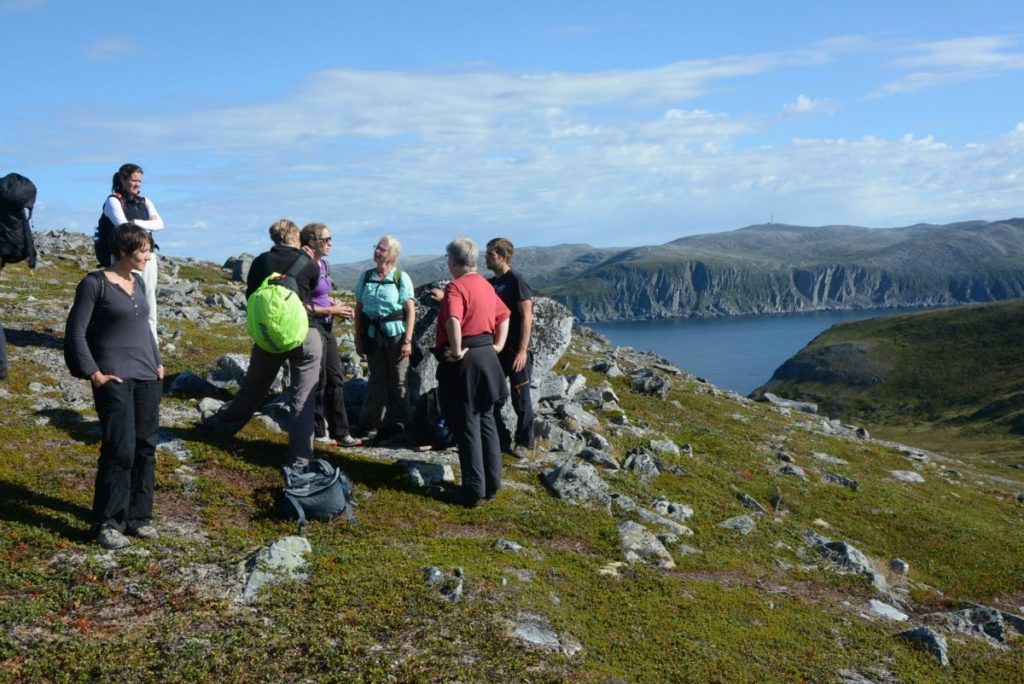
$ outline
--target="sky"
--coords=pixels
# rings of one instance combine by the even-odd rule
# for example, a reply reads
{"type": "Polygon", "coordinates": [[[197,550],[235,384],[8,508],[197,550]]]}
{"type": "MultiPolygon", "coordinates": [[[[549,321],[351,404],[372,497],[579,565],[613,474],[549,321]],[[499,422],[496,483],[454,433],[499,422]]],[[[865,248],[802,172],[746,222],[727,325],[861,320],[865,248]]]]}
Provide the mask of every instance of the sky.
{"type": "Polygon", "coordinates": [[[1020,0],[795,1],[663,0],[199,1],[0,0],[0,55],[4,66],[0,129],[0,174],[17,170],[40,187],[34,227],[92,233],[118,166],[131,161],[145,168],[143,189],[167,224],[158,241],[164,253],[222,261],[241,252],[259,253],[269,246],[267,227],[278,218],[327,223],[335,237],[333,263],[368,259],[379,235],[398,236],[405,254],[442,254],[447,240],[466,234],[482,242],[501,234],[520,246],[583,243],[605,247],[649,245],[761,223],[883,227],[1024,216],[1024,2],[1020,0]]]}

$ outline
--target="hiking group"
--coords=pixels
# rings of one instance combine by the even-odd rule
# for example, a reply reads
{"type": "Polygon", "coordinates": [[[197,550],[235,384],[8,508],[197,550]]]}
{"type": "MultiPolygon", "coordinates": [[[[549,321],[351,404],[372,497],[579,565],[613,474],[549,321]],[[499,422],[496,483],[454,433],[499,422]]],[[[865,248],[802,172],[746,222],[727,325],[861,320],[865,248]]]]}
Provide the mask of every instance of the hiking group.
{"type": "MultiPolygon", "coordinates": [[[[284,218],[268,229],[273,246],[253,260],[246,278],[247,326],[253,339],[248,368],[232,401],[201,413],[201,422],[216,433],[237,434],[261,406],[283,365],[289,369],[287,458],[282,465],[288,482],[332,468],[314,455],[314,446],[353,447],[403,436],[411,428],[406,376],[422,354],[414,339],[416,313],[412,279],[397,267],[402,245],[395,236],[385,235],[373,246],[374,267],[362,274],[356,287],[354,308],[335,299],[328,261],[334,239],[325,223],[311,223],[302,229],[284,218]],[[365,359],[370,373],[355,431],[345,406],[344,370],[332,324],[338,319],[352,319],[356,354],[365,359]]],[[[130,536],[149,538],[159,535],[153,523],[154,480],[164,368],[159,346],[156,297],[158,268],[153,234],[165,225],[153,202],[140,194],[144,171],[137,164],[125,164],[116,172],[93,239],[99,270],[88,273],[78,284],[65,329],[64,358],[73,376],[89,380],[102,434],[92,509],[91,532],[103,548],[116,549],[130,545],[130,536]]],[[[445,426],[444,446],[457,445],[462,485],[442,498],[471,508],[494,497],[501,485],[501,454],[533,447],[533,416],[529,387],[532,370],[532,292],[524,280],[511,269],[512,242],[498,237],[487,244],[486,265],[496,275],[488,282],[476,272],[480,248],[467,236],[450,241],[445,251],[452,281],[432,294],[440,309],[432,354],[438,359],[436,402],[440,415],[427,418],[445,426]],[[514,435],[505,428],[499,412],[509,395],[517,418],[514,435]]],[[[28,259],[35,266],[30,223],[36,188],[22,176],[11,174],[0,182],[0,265],[28,259]]],[[[7,352],[0,343],[0,377],[7,377],[7,352]]],[[[305,525],[302,509],[285,487],[285,492],[305,525]]]]}

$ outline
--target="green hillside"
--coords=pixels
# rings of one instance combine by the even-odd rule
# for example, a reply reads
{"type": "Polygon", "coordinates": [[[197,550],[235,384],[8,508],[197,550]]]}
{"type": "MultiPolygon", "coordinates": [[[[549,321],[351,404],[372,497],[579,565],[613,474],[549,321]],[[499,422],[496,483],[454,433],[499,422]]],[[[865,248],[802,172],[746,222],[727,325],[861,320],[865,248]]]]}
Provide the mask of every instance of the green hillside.
{"type": "MultiPolygon", "coordinates": [[[[1024,673],[1024,502],[1024,471],[1005,468],[996,474],[940,453],[920,454],[837,430],[823,419],[754,402],[705,384],[652,356],[617,348],[581,328],[555,369],[600,392],[586,407],[598,420],[590,435],[621,467],[595,469],[612,494],[609,504],[586,507],[554,496],[543,479],[558,464],[588,465],[582,452],[557,452],[546,439],[521,459],[505,458],[503,487],[496,500],[474,510],[447,506],[411,480],[403,463],[416,458],[451,463],[454,455],[381,448],[340,451],[317,446],[318,454],[345,470],[355,483],[358,526],[341,519],[310,526],[307,577],[268,585],[254,601],[238,601],[237,577],[253,553],[297,528],[276,509],[287,437],[255,419],[233,439],[211,434],[198,425],[199,391],[165,394],[157,469],[155,523],[162,534],[118,552],[103,552],[88,535],[99,426],[86,383],[68,377],[61,359],[64,317],[88,261],[88,238],[80,235],[71,252],[45,250],[35,273],[18,264],[0,273],[0,310],[12,361],[11,378],[0,386],[4,407],[0,476],[0,681],[21,682],[804,682],[1014,682],[1024,673]],[[625,553],[622,526],[648,529],[670,556],[655,564],[625,553]],[[948,666],[895,634],[926,624],[948,635],[948,666]],[[977,602],[991,607],[1000,630],[957,632],[941,625],[977,602]],[[845,541],[864,554],[870,573],[823,557],[820,538],[845,541]],[[682,529],[648,514],[659,501],[693,507],[682,529]],[[663,399],[649,393],[630,376],[667,379],[663,399]],[[445,593],[428,582],[434,567],[446,578],[443,590],[460,577],[461,596],[445,593]],[[874,600],[897,606],[907,619],[893,622],[872,610],[874,600]],[[645,469],[629,466],[629,454],[655,453],[645,469]],[[754,525],[745,532],[725,525],[739,518],[754,525]],[[890,562],[898,557],[910,565],[905,574],[890,562]]],[[[225,319],[221,303],[241,290],[214,264],[165,257],[160,272],[169,275],[161,319],[167,389],[188,373],[204,376],[226,352],[246,353],[251,345],[242,325],[225,319]]],[[[581,419],[567,413],[558,422],[566,429],[581,419]]]]}
{"type": "Polygon", "coordinates": [[[1024,299],[987,305],[975,305],[838,324],[823,333],[777,370],[770,381],[762,389],[782,396],[818,402],[826,413],[873,424],[919,430],[921,425],[980,439],[1002,437],[1008,448],[1021,448],[1024,434],[1024,299]]]}

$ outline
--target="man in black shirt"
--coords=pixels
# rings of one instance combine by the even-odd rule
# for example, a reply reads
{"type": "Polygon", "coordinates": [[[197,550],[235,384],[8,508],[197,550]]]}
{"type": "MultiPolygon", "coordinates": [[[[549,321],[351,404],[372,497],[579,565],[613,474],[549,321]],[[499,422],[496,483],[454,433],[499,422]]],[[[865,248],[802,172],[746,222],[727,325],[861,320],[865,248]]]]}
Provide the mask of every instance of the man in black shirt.
{"type": "Polygon", "coordinates": [[[270,227],[270,235],[275,244],[272,249],[259,255],[253,260],[247,278],[246,297],[251,296],[267,277],[274,273],[285,273],[298,258],[307,258],[308,264],[296,279],[300,297],[310,313],[310,328],[305,340],[300,346],[288,352],[278,354],[270,353],[254,345],[251,352],[249,368],[234,399],[217,410],[203,415],[203,422],[212,429],[232,435],[240,430],[262,404],[284,361],[290,361],[292,394],[288,403],[291,420],[289,428],[289,466],[304,467],[313,457],[314,419],[315,399],[313,392],[318,382],[322,351],[322,340],[312,320],[312,309],[309,303],[310,293],[317,284],[319,277],[319,267],[300,250],[300,231],[296,224],[287,220],[279,220],[270,227]]]}
{"type": "MultiPolygon", "coordinates": [[[[489,279],[497,294],[511,311],[507,340],[499,358],[502,368],[510,383],[512,406],[518,418],[514,438],[516,448],[534,448],[534,418],[530,390],[530,383],[532,375],[533,355],[529,348],[533,324],[532,301],[532,291],[523,278],[511,269],[511,261],[514,251],[512,243],[505,238],[494,238],[487,243],[486,255],[486,266],[496,275],[489,279]]],[[[515,455],[512,445],[512,439],[500,418],[501,403],[495,407],[495,417],[503,450],[515,455]]]]}

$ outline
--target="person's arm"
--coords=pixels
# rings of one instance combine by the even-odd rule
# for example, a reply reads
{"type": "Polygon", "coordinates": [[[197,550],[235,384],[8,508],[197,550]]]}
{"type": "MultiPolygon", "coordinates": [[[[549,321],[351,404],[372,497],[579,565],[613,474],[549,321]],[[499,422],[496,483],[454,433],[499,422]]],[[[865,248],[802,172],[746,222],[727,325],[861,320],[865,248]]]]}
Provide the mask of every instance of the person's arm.
{"type": "Polygon", "coordinates": [[[519,343],[519,347],[513,360],[512,367],[513,371],[520,372],[524,369],[528,358],[528,351],[531,337],[533,317],[532,312],[532,300],[526,299],[518,303],[519,312],[522,320],[521,335],[519,343]]]}
{"type": "Polygon", "coordinates": [[[414,332],[415,318],[416,313],[414,300],[408,298],[403,305],[405,316],[405,331],[401,343],[400,358],[406,358],[411,357],[414,332]]]}
{"type": "Polygon", "coordinates": [[[446,360],[451,361],[458,361],[465,355],[466,350],[462,348],[462,340],[461,323],[459,319],[455,317],[451,317],[446,321],[445,328],[448,338],[448,348],[446,351],[446,360]]]}
{"type": "Polygon", "coordinates": [[[145,203],[149,217],[149,219],[143,220],[137,220],[133,222],[143,228],[152,232],[161,230],[165,227],[162,219],[152,201],[145,197],[145,203]]]}
{"type": "Polygon", "coordinates": [[[93,277],[86,277],[77,286],[74,300],[66,324],[64,343],[69,351],[69,356],[75,359],[78,367],[97,388],[111,380],[122,383],[122,379],[116,376],[104,374],[99,368],[88,345],[86,333],[99,299],[99,285],[93,277]]]}
{"type": "Polygon", "coordinates": [[[509,319],[505,318],[504,320],[500,321],[495,332],[494,339],[494,351],[499,354],[504,347],[507,337],[509,326],[509,319]]]}
{"type": "Polygon", "coordinates": [[[103,208],[103,214],[112,222],[115,227],[127,222],[128,220],[124,213],[122,204],[118,198],[114,196],[109,196],[106,201],[103,208]]]}

